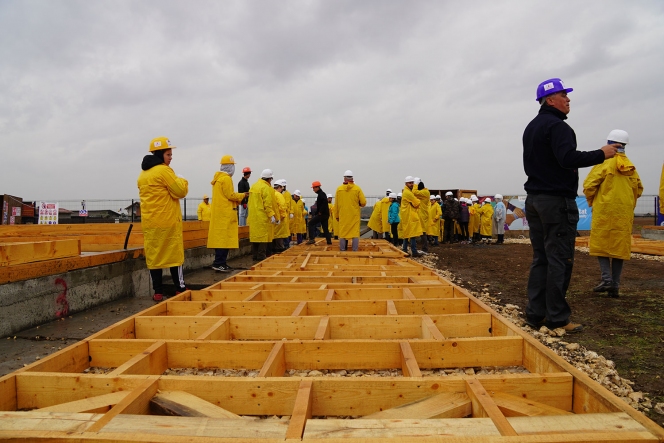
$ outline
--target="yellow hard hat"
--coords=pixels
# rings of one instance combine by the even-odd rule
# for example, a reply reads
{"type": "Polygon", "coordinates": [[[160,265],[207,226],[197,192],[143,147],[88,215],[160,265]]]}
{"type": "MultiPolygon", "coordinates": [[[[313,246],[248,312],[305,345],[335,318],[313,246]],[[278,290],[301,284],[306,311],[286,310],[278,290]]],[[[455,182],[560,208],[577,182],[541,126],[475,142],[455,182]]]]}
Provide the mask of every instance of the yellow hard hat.
{"type": "Polygon", "coordinates": [[[208,195],[203,195],[203,198],[204,200],[209,198],[208,195]]]}
{"type": "Polygon", "coordinates": [[[221,159],[220,164],[234,164],[236,163],[234,159],[231,155],[224,155],[221,159]]]}
{"type": "Polygon", "coordinates": [[[155,151],[169,149],[173,149],[177,147],[172,146],[170,140],[166,137],[162,136],[153,139],[150,143],[149,152],[153,152],[155,151]]]}

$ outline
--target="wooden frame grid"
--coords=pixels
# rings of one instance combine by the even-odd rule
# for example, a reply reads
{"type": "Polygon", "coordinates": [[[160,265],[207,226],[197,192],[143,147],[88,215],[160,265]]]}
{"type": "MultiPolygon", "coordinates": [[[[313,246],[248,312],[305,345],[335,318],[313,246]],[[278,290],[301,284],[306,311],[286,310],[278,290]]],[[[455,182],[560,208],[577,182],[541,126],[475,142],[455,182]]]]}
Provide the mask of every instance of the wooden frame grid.
{"type": "Polygon", "coordinates": [[[0,379],[0,438],[59,441],[231,441],[235,442],[299,440],[320,442],[373,441],[431,442],[435,441],[484,442],[664,441],[664,430],[626,404],[459,287],[439,277],[433,270],[403,257],[403,253],[385,241],[361,241],[360,251],[344,254],[325,245],[301,245],[201,291],[186,292],[121,321],[61,351],[0,379]],[[107,368],[104,374],[92,374],[89,368],[107,368]],[[181,369],[191,375],[169,375],[181,369]]]}

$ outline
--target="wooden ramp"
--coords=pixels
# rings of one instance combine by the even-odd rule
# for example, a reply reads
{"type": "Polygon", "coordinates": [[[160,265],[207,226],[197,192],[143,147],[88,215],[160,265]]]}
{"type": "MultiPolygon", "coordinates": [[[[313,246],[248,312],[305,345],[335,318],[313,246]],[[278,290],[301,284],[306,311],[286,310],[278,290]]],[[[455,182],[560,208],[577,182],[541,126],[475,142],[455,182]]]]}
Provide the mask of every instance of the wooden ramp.
{"type": "Polygon", "coordinates": [[[463,290],[383,241],[362,241],[358,252],[340,252],[326,245],[298,246],[201,291],[189,291],[151,307],[53,355],[0,379],[0,439],[59,442],[110,441],[274,442],[288,440],[328,443],[379,442],[583,442],[664,441],[664,430],[463,290]]]}
{"type": "MultiPolygon", "coordinates": [[[[661,256],[664,255],[664,241],[654,240],[642,238],[642,235],[633,235],[631,241],[631,252],[640,254],[661,256]]],[[[582,237],[577,237],[575,241],[577,247],[588,247],[590,238],[591,237],[586,236],[582,237]]],[[[648,227],[648,229],[656,229],[659,227],[648,227]]]]}

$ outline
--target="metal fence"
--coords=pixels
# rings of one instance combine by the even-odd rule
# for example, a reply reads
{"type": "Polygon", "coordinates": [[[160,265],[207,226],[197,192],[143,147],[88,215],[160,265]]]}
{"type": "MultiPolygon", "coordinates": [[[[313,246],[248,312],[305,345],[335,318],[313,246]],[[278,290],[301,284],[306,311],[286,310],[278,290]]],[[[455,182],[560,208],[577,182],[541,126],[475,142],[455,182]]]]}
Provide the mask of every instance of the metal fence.
{"type": "MultiPolygon", "coordinates": [[[[70,200],[43,200],[46,201],[59,203],[60,213],[60,223],[91,222],[115,222],[119,223],[137,221],[139,212],[138,207],[141,201],[137,198],[132,199],[114,199],[70,200]],[[84,205],[88,213],[87,219],[82,221],[78,214],[84,205]]],[[[655,217],[657,212],[656,205],[657,195],[645,195],[638,199],[635,211],[636,216],[655,217]]],[[[187,198],[179,200],[184,220],[197,220],[197,207],[203,200],[199,198],[187,198]]],[[[380,195],[366,196],[367,207],[373,207],[376,202],[384,197],[380,195]]],[[[316,200],[316,195],[302,197],[308,209],[316,200]]]]}

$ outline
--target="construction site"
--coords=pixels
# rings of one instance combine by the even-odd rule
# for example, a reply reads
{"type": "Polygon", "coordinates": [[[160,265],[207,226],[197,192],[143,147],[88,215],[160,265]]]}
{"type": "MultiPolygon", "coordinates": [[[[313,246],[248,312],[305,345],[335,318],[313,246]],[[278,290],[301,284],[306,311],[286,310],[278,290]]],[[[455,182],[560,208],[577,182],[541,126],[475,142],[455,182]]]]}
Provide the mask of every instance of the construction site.
{"type": "MultiPolygon", "coordinates": [[[[124,441],[217,441],[240,442],[297,440],[329,442],[354,441],[360,442],[507,441],[511,442],[664,441],[664,428],[606,388],[605,378],[619,384],[609,363],[601,380],[567,362],[555,348],[568,339],[529,331],[514,313],[516,306],[503,303],[499,313],[492,302],[502,297],[486,280],[476,282],[480,288],[471,289],[468,275],[457,279],[441,269],[457,245],[435,248],[428,258],[414,260],[384,240],[361,239],[358,252],[340,252],[338,242],[297,245],[226,277],[196,288],[144,308],[66,346],[30,361],[20,360],[21,368],[0,378],[0,438],[11,441],[124,441]]],[[[2,321],[3,335],[12,344],[18,331],[31,327],[29,334],[41,334],[72,320],[71,314],[114,300],[147,294],[149,281],[143,255],[140,223],[128,233],[126,224],[97,224],[93,225],[1,226],[0,294],[6,306],[2,321]]],[[[208,222],[184,222],[185,266],[195,269],[209,265],[210,252],[204,247],[208,222]]],[[[635,236],[633,251],[661,257],[662,242],[635,236]]],[[[236,261],[247,251],[248,228],[242,227],[236,261]]],[[[502,247],[488,247],[472,251],[485,260],[502,247]]],[[[56,335],[45,342],[71,343],[56,335]]],[[[504,245],[514,253],[521,244],[504,245]]],[[[580,237],[576,245],[582,248],[587,237],[580,237]]]]}

